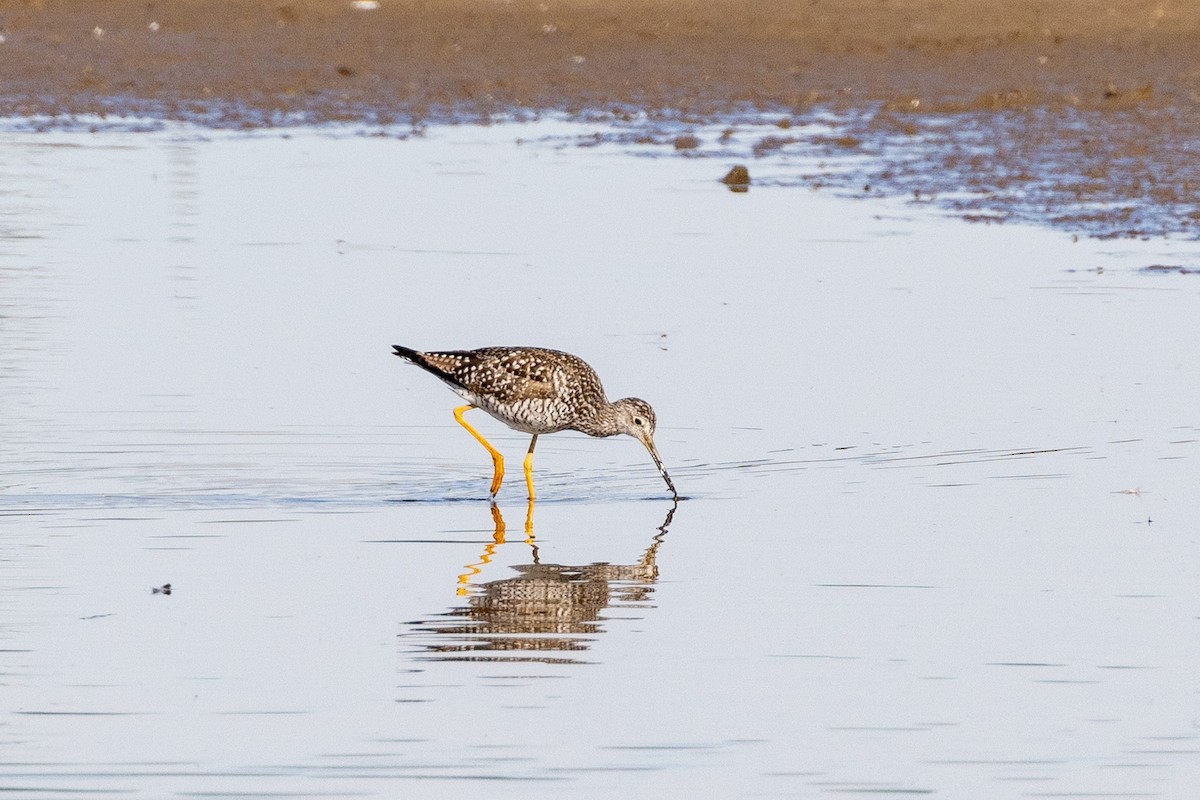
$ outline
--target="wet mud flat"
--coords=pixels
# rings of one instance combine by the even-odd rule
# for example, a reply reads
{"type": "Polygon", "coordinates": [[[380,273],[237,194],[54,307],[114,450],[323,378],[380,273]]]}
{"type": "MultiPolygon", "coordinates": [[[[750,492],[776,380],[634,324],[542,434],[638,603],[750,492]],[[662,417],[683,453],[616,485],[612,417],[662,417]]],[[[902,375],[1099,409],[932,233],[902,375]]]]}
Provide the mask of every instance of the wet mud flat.
{"type": "Polygon", "coordinates": [[[938,202],[974,220],[1040,220],[1093,236],[1193,235],[1198,223],[1200,99],[1200,4],[1166,2],[921,0],[822,2],[633,2],[481,2],[477,0],[359,3],[325,0],[143,2],[28,1],[0,8],[0,114],[36,127],[93,125],[97,116],[187,120],[215,126],[265,126],[343,121],[387,126],[536,117],[550,113],[642,126],[642,137],[672,146],[697,125],[772,121],[785,129],[744,142],[741,157],[772,158],[791,151],[853,161],[855,169],[811,169],[791,176],[793,182],[863,194],[905,195],[938,202]],[[834,120],[835,135],[805,130],[814,122],[834,120]]]}

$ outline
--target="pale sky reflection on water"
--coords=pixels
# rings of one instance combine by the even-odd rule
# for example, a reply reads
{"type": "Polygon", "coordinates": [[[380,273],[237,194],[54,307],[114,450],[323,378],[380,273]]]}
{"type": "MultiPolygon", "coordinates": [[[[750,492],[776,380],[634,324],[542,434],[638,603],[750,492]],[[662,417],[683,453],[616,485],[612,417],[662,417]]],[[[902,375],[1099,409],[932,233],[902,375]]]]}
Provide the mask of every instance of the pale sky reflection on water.
{"type": "MultiPolygon", "coordinates": [[[[1198,782],[1196,478],[1200,383],[1193,343],[1200,291],[1196,275],[1142,273],[1148,264],[1200,264],[1195,245],[1175,242],[1092,242],[1027,227],[967,225],[903,203],[851,202],[803,190],[757,187],[736,196],[715,182],[729,165],[706,159],[639,159],[617,146],[564,150],[513,141],[559,128],[440,128],[411,141],[325,134],[4,133],[0,182],[0,580],[0,665],[9,702],[0,715],[0,789],[49,797],[95,791],[151,798],[204,794],[439,798],[449,793],[779,797],[893,793],[955,797],[1174,796],[1198,782]],[[389,354],[393,343],[432,348],[533,343],[577,352],[596,367],[612,396],[641,395],[659,412],[658,447],[684,500],[675,511],[653,466],[634,440],[544,436],[535,459],[539,501],[528,519],[518,470],[499,494],[500,526],[485,500],[490,461],[451,418],[454,395],[389,354]]],[[[528,439],[482,419],[480,429],[518,464],[528,439]]]]}

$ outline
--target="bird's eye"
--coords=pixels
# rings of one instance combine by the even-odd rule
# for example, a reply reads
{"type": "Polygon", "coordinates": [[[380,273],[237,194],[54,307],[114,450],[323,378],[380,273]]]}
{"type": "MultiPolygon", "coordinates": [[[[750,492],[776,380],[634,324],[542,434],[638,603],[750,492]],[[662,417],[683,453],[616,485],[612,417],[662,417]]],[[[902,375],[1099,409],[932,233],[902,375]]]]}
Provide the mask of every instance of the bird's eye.
{"type": "Polygon", "coordinates": [[[645,424],[644,423],[643,419],[639,417],[635,417],[634,420],[635,425],[641,426],[645,424]]]}

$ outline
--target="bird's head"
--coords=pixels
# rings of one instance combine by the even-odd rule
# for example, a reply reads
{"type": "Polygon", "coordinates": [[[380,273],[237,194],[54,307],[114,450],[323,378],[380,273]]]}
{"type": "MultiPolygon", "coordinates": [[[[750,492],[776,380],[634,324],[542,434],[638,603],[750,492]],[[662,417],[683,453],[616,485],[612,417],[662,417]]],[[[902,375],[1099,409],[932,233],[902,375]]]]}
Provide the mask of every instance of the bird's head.
{"type": "Polygon", "coordinates": [[[616,413],[618,432],[634,437],[644,445],[651,455],[657,468],[674,496],[678,496],[674,486],[661,461],[653,439],[656,426],[656,415],[649,403],[638,398],[623,398],[612,403],[616,413]]]}

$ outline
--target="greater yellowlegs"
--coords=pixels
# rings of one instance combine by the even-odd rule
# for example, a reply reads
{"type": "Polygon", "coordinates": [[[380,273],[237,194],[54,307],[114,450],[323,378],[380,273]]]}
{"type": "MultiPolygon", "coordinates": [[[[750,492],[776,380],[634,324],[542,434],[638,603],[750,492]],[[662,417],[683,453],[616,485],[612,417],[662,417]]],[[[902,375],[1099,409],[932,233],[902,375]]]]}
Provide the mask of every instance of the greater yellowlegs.
{"type": "Polygon", "coordinates": [[[637,398],[624,398],[609,403],[596,373],[584,360],[565,352],[535,347],[495,347],[464,351],[422,352],[395,344],[394,354],[436,375],[469,404],[454,409],[455,420],[486,448],[493,460],[494,476],[489,490],[494,498],[504,478],[503,456],[462,417],[465,412],[478,407],[513,429],[533,435],[523,465],[530,500],[534,499],[531,459],[539,435],[571,429],[599,438],[626,433],[645,445],[675,499],[679,497],[652,441],[657,420],[649,403],[637,398]]]}

